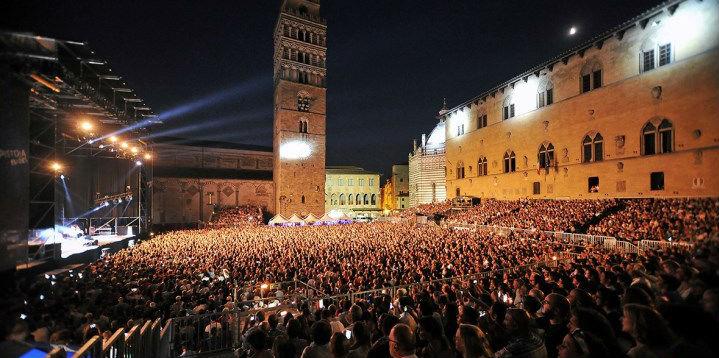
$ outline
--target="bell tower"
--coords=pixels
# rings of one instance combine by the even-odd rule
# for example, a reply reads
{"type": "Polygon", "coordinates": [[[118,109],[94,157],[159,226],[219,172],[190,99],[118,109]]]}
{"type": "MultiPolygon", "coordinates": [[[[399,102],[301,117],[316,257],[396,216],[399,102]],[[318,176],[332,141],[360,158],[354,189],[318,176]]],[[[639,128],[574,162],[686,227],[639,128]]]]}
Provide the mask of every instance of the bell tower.
{"type": "Polygon", "coordinates": [[[324,213],[325,199],[326,87],[326,21],[320,17],[320,0],[283,0],[274,33],[274,69],[273,178],[275,189],[275,211],[287,218],[294,213],[301,215],[313,214],[318,217],[324,213]]]}

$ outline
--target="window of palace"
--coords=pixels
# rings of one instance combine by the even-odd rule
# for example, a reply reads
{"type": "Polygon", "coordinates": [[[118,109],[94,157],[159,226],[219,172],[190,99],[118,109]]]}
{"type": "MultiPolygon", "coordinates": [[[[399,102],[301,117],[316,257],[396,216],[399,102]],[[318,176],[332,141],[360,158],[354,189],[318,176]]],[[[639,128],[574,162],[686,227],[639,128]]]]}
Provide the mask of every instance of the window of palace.
{"type": "Polygon", "coordinates": [[[598,88],[602,87],[603,83],[602,67],[600,63],[596,61],[591,61],[584,66],[581,71],[580,78],[581,93],[585,93],[598,88]]]}
{"type": "Polygon", "coordinates": [[[545,79],[538,87],[537,98],[537,109],[553,103],[553,84],[549,79],[545,79]]]}
{"type": "Polygon", "coordinates": [[[642,155],[652,155],[656,154],[669,153],[673,151],[673,125],[668,119],[663,119],[657,127],[651,122],[646,123],[642,130],[642,155]]]}
{"type": "Polygon", "coordinates": [[[465,176],[465,172],[464,163],[460,161],[457,165],[456,176],[457,179],[463,179],[465,176]]]}
{"type": "Polygon", "coordinates": [[[650,190],[654,191],[657,190],[664,190],[664,173],[662,172],[652,172],[650,175],[650,190]]]}
{"type": "Polygon", "coordinates": [[[486,113],[484,114],[479,115],[477,120],[478,122],[478,129],[480,129],[486,127],[487,127],[487,115],[486,113]]]}
{"type": "Polygon", "coordinates": [[[516,170],[516,157],[514,152],[508,150],[504,155],[504,173],[508,173],[515,172],[516,170]]]}
{"type": "Polygon", "coordinates": [[[503,120],[506,120],[515,116],[515,105],[511,96],[507,96],[504,101],[503,106],[503,120]]]}
{"type": "Polygon", "coordinates": [[[554,164],[554,146],[550,142],[546,144],[542,144],[539,149],[538,156],[539,168],[548,168],[554,164]]]}
{"type": "Polygon", "coordinates": [[[487,170],[488,168],[487,161],[486,157],[481,157],[479,158],[477,168],[478,172],[478,176],[484,176],[488,175],[488,171],[487,170]]]}
{"type": "Polygon", "coordinates": [[[585,163],[603,160],[603,137],[598,133],[593,135],[589,134],[584,136],[582,143],[582,162],[585,163]]]}

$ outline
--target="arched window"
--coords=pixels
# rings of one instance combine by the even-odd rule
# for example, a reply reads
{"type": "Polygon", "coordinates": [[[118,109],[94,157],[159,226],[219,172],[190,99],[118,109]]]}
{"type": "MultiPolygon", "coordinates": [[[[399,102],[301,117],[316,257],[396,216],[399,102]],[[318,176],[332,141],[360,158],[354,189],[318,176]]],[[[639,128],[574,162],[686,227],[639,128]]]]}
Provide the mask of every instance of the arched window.
{"type": "Polygon", "coordinates": [[[480,129],[486,127],[487,127],[488,123],[487,122],[487,115],[485,112],[481,112],[477,117],[477,125],[478,129],[480,129]]]}
{"type": "Polygon", "coordinates": [[[373,194],[371,196],[371,205],[376,205],[376,196],[377,195],[373,194]]]}
{"type": "Polygon", "coordinates": [[[358,205],[362,205],[361,196],[360,194],[356,194],[355,200],[355,204],[358,205]]]}
{"type": "Polygon", "coordinates": [[[667,153],[673,152],[673,125],[668,119],[663,119],[656,127],[652,122],[648,122],[642,129],[642,155],[649,155],[667,153]]]}
{"type": "Polygon", "coordinates": [[[503,103],[503,120],[506,120],[515,116],[515,106],[512,95],[508,95],[505,99],[503,103]]]}
{"type": "Polygon", "coordinates": [[[602,67],[601,63],[595,60],[591,60],[583,66],[580,75],[580,85],[581,93],[584,93],[594,89],[600,88],[603,84],[602,67]]]}
{"type": "Polygon", "coordinates": [[[331,205],[337,205],[337,194],[333,193],[331,196],[331,205]]]}
{"type": "Polygon", "coordinates": [[[305,202],[305,197],[303,194],[301,197],[301,203],[304,204],[305,202]]]}
{"type": "Polygon", "coordinates": [[[582,141],[582,162],[586,163],[590,162],[599,161],[603,161],[603,138],[600,133],[590,134],[585,135],[582,141]]]}
{"type": "Polygon", "coordinates": [[[340,194],[339,197],[339,205],[344,205],[346,204],[345,200],[345,196],[344,194],[340,194]]]}
{"type": "Polygon", "coordinates": [[[463,161],[459,161],[457,165],[456,175],[457,179],[463,179],[465,176],[465,170],[463,161]]]}
{"type": "Polygon", "coordinates": [[[504,172],[507,173],[515,172],[516,170],[516,157],[514,152],[509,150],[505,153],[503,160],[504,158],[504,172]]]}
{"type": "Polygon", "coordinates": [[[546,144],[542,144],[539,149],[538,156],[539,168],[548,168],[554,164],[554,146],[550,142],[546,144]]]}
{"type": "Polygon", "coordinates": [[[479,159],[477,165],[478,176],[484,176],[488,175],[487,169],[487,161],[486,157],[481,156],[479,159]]]}
{"type": "Polygon", "coordinates": [[[352,194],[348,194],[348,205],[354,205],[354,196],[352,194]]]}
{"type": "Polygon", "coordinates": [[[299,120],[299,132],[302,133],[308,133],[308,120],[303,118],[299,120]]]}
{"type": "Polygon", "coordinates": [[[369,205],[369,198],[368,194],[364,194],[363,199],[364,199],[363,202],[364,205],[369,205]]]}
{"type": "Polygon", "coordinates": [[[553,83],[549,79],[545,77],[545,78],[540,84],[537,89],[537,109],[547,105],[551,105],[553,102],[553,83]]]}

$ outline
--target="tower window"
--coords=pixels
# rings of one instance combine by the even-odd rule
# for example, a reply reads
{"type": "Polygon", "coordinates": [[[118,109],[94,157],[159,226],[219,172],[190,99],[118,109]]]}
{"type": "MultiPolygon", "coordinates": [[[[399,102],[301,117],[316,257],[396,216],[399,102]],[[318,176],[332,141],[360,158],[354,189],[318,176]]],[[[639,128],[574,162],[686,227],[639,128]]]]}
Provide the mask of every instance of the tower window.
{"type": "Polygon", "coordinates": [[[299,132],[302,133],[308,133],[308,123],[306,119],[301,119],[299,122],[299,132]]]}
{"type": "Polygon", "coordinates": [[[533,194],[535,195],[537,195],[541,194],[541,183],[539,182],[533,182],[533,194]]]}
{"type": "Polygon", "coordinates": [[[602,70],[600,69],[601,70],[596,70],[592,73],[593,85],[593,89],[600,88],[602,85],[602,70]]]}
{"type": "Polygon", "coordinates": [[[586,74],[582,76],[582,91],[583,93],[587,92],[591,90],[591,76],[590,74],[586,74]]]}
{"type": "Polygon", "coordinates": [[[504,102],[503,109],[503,119],[505,120],[511,118],[515,116],[515,106],[511,97],[507,97],[504,102]]]}

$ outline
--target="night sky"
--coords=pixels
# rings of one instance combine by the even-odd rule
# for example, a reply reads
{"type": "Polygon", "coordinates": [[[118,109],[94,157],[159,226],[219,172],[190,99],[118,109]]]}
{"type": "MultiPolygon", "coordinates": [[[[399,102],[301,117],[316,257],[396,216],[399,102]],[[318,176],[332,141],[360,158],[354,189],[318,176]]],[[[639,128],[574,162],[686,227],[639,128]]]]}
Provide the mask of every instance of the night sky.
{"type": "MultiPolygon", "coordinates": [[[[653,0],[555,1],[445,1],[370,1],[322,0],[322,12],[328,23],[328,71],[327,165],[357,165],[387,174],[391,164],[406,162],[413,140],[433,128],[444,96],[452,107],[636,15],[661,1],[653,0]],[[570,26],[576,26],[579,32],[573,38],[567,35],[570,26]]],[[[159,114],[198,100],[220,96],[224,99],[168,121],[159,131],[179,129],[169,133],[179,137],[210,139],[271,146],[272,112],[272,34],[279,8],[280,0],[190,1],[86,1],[4,0],[0,6],[0,29],[29,32],[39,35],[86,42],[159,114]]]]}

